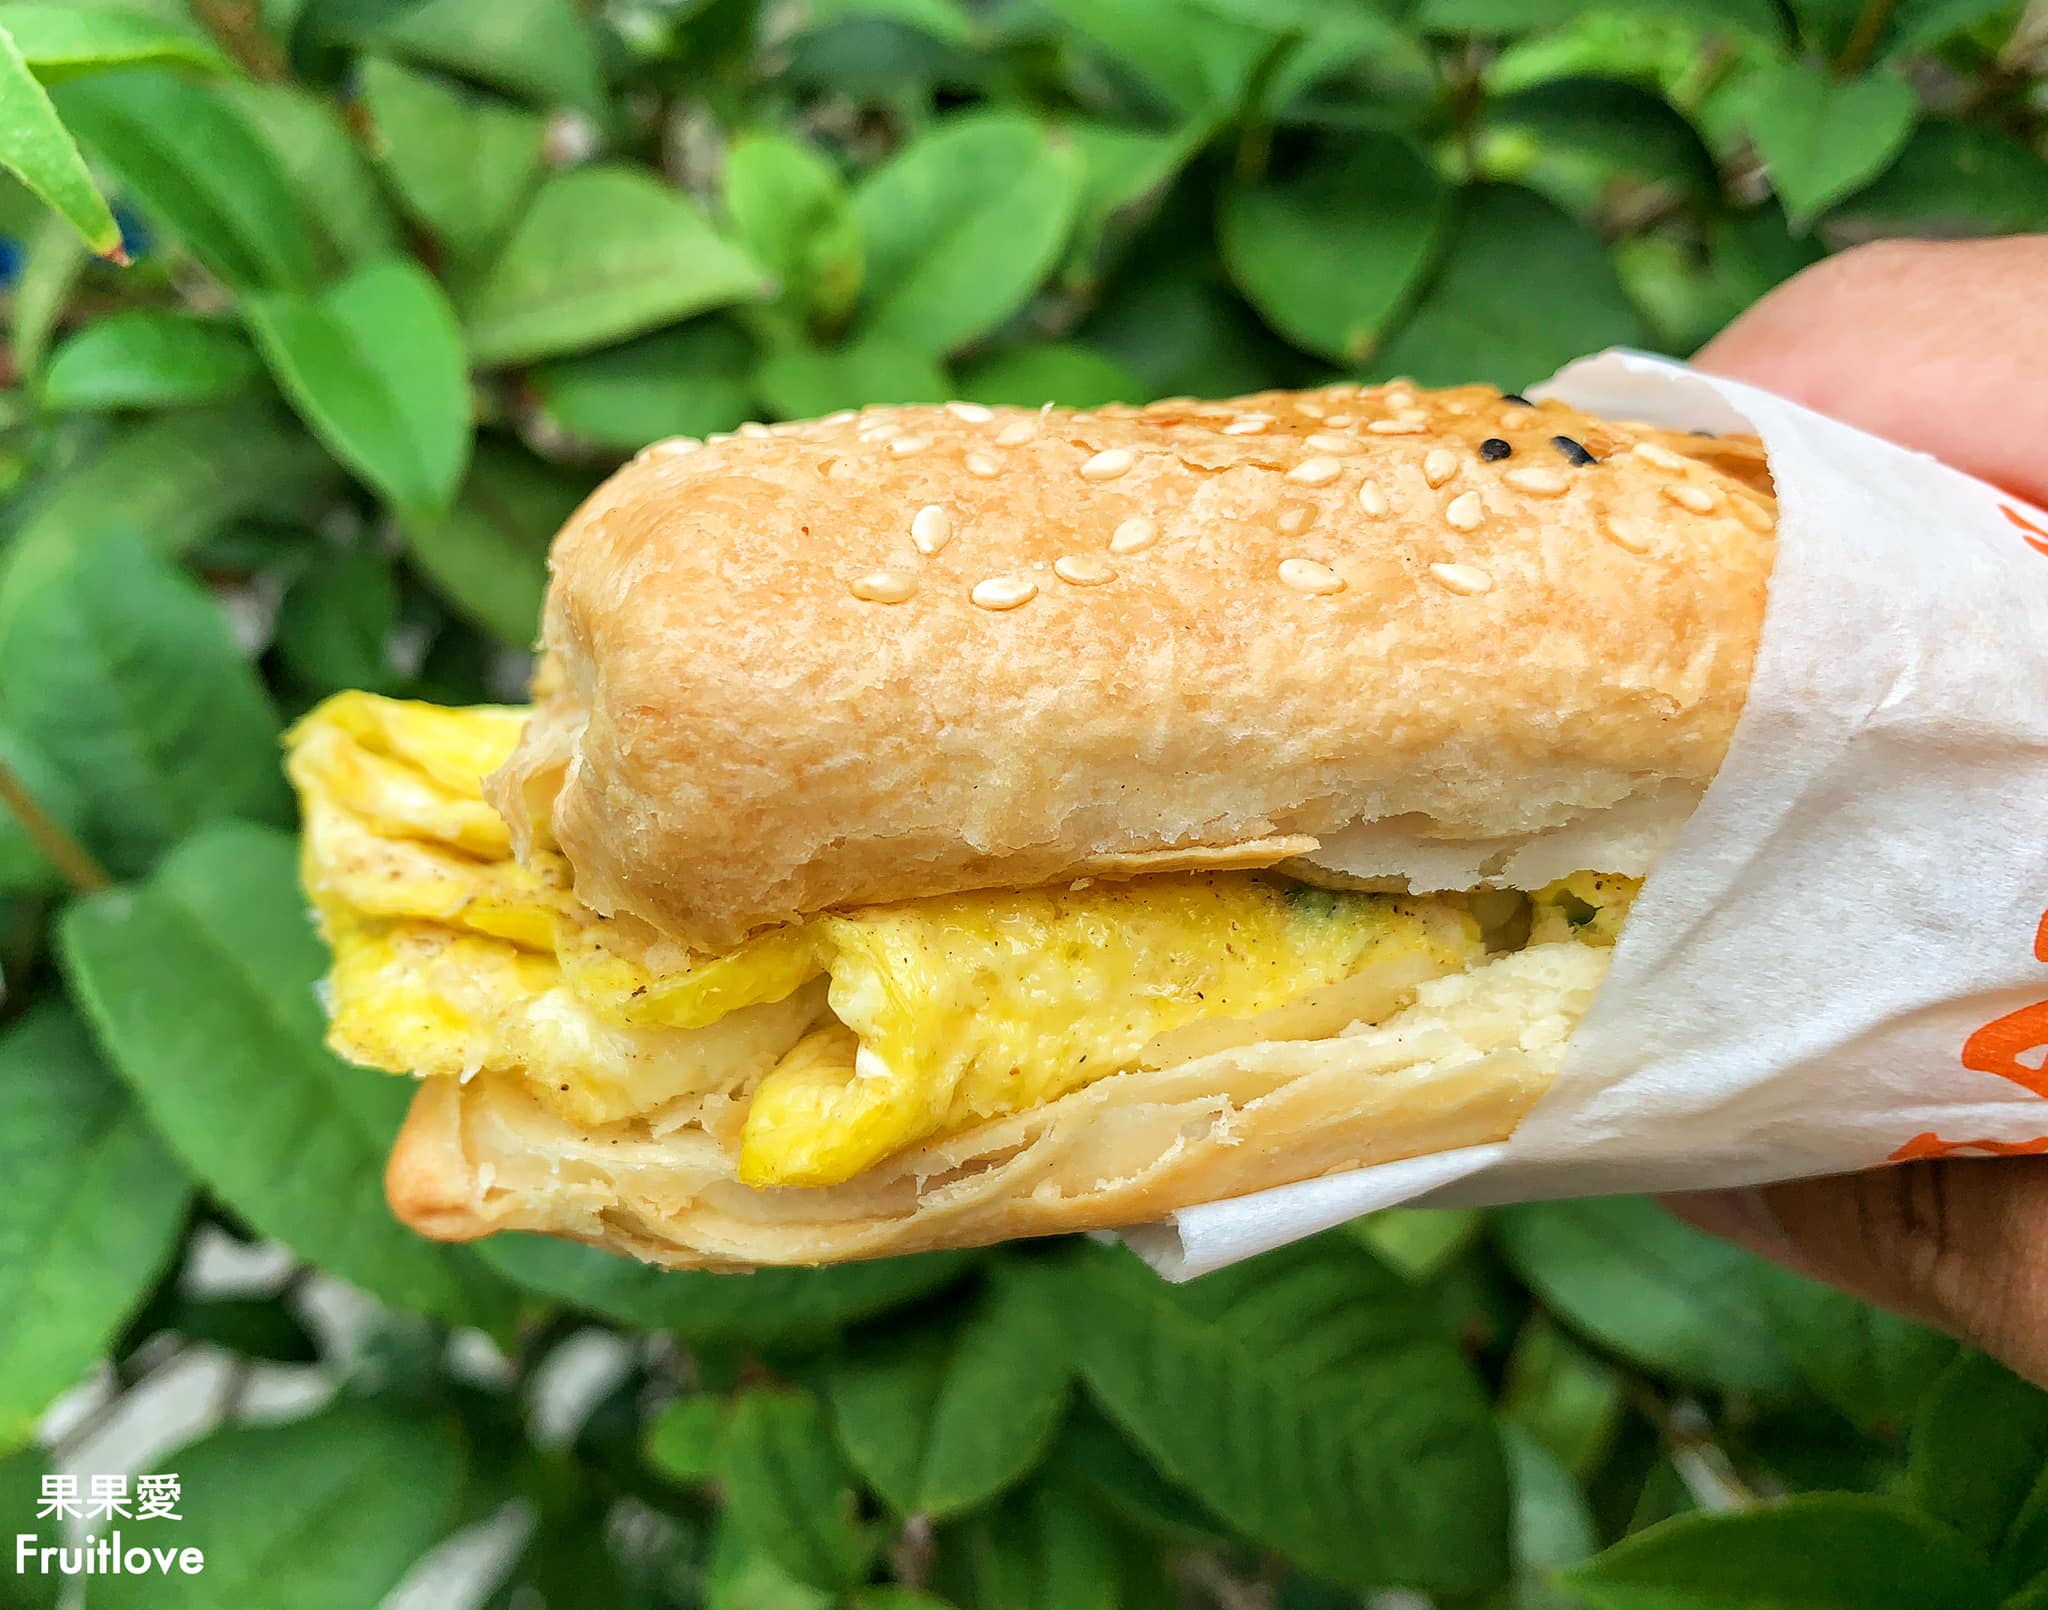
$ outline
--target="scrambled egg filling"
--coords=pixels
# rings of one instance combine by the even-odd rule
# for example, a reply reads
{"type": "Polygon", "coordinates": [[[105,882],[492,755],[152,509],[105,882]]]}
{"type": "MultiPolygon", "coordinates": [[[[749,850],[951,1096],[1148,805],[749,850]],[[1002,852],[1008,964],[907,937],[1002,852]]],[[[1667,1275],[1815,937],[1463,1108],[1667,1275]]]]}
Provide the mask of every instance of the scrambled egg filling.
{"type": "MultiPolygon", "coordinates": [[[[757,1187],[840,1183],[915,1142],[1033,1107],[1101,1078],[1265,1039],[1321,1037],[1392,1014],[1423,980],[1462,969],[1503,940],[1476,920],[1463,896],[1407,897],[1316,889],[1253,873],[1162,874],[1128,882],[988,891],[828,913],[762,934],[717,957],[695,956],[633,917],[604,918],[576,902],[566,862],[544,852],[522,867],[479,785],[513,750],[526,712],[508,708],[454,710],[345,692],[312,711],[291,733],[289,768],[305,812],[304,879],[333,952],[330,1045],[350,1060],[389,1071],[465,1078],[483,1070],[516,1074],[569,1121],[588,1126],[638,1119],[660,1124],[665,1109],[739,1113],[740,1178],[757,1187]]],[[[1613,943],[1635,880],[1581,872],[1528,898],[1528,942],[1613,943]]]]}

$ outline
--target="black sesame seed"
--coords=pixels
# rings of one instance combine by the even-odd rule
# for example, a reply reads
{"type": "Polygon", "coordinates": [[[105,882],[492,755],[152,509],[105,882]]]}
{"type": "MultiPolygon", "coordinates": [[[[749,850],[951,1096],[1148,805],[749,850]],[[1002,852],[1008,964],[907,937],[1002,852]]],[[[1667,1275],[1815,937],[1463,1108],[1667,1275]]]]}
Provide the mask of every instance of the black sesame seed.
{"type": "Polygon", "coordinates": [[[1581,467],[1596,464],[1598,461],[1594,455],[1575,439],[1562,435],[1552,437],[1552,444],[1572,465],[1581,467]]]}
{"type": "Polygon", "coordinates": [[[1502,401],[1509,403],[1526,407],[1534,406],[1526,397],[1518,393],[1502,393],[1502,401]]]}
{"type": "Polygon", "coordinates": [[[1511,456],[1513,450],[1511,444],[1505,440],[1497,437],[1485,439],[1480,445],[1479,453],[1482,460],[1490,462],[1501,460],[1511,456]]]}

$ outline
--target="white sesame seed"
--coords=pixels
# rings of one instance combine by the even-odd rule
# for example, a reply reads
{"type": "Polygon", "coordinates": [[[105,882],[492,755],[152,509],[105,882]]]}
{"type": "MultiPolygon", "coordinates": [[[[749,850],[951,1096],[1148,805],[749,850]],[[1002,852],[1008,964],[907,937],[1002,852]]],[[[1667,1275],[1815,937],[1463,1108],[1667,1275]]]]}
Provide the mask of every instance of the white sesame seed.
{"type": "Polygon", "coordinates": [[[1415,401],[1414,393],[1398,382],[1391,384],[1389,389],[1385,392],[1383,400],[1388,407],[1397,410],[1412,407],[1415,401]]]}
{"type": "Polygon", "coordinates": [[[1505,430],[1513,430],[1526,425],[1536,418],[1536,411],[1530,407],[1512,406],[1503,410],[1498,418],[1498,426],[1505,430]]]}
{"type": "Polygon", "coordinates": [[[1014,447],[1031,440],[1040,433],[1037,420],[1032,418],[1020,418],[1003,427],[994,440],[997,446],[1014,447]]]}
{"type": "Polygon", "coordinates": [[[1270,415],[1260,414],[1246,414],[1233,419],[1222,427],[1222,434],[1231,436],[1262,433],[1271,425],[1272,419],[1270,415]]]}
{"type": "Polygon", "coordinates": [[[685,455],[700,450],[703,444],[697,439],[685,436],[678,436],[653,443],[643,450],[642,456],[672,457],[685,455]]]}
{"type": "Polygon", "coordinates": [[[1455,528],[1464,531],[1474,530],[1482,523],[1485,511],[1477,491],[1468,491],[1453,498],[1445,508],[1444,512],[1447,522],[1455,528]]]}
{"type": "Polygon", "coordinates": [[[1109,551],[1118,555],[1134,553],[1150,547],[1160,538],[1160,528],[1156,520],[1148,516],[1140,514],[1128,517],[1115,528],[1109,540],[1109,551]]]}
{"type": "Polygon", "coordinates": [[[906,456],[920,452],[930,445],[927,438],[913,435],[895,438],[887,444],[887,449],[892,455],[906,456]]]}
{"type": "Polygon", "coordinates": [[[1668,470],[1683,470],[1688,463],[1685,459],[1659,444],[1651,442],[1637,442],[1631,449],[1633,455],[1656,467],[1668,470]]]}
{"type": "Polygon", "coordinates": [[[839,427],[851,422],[858,417],[855,410],[848,409],[829,414],[817,423],[826,426],[839,427]]]}
{"type": "Polygon", "coordinates": [[[1334,430],[1340,430],[1347,429],[1355,424],[1355,417],[1348,414],[1338,414],[1329,416],[1324,420],[1324,424],[1334,430]]]}
{"type": "Polygon", "coordinates": [[[952,535],[951,520],[945,509],[933,503],[919,509],[911,522],[910,533],[913,544],[921,554],[928,556],[935,555],[945,547],[952,535]]]}
{"type": "Polygon", "coordinates": [[[1061,580],[1071,585],[1087,587],[1105,584],[1115,579],[1116,573],[1108,563],[1097,556],[1085,554],[1062,556],[1055,560],[1052,567],[1054,574],[1061,580]]]}
{"type": "Polygon", "coordinates": [[[748,421],[738,426],[738,435],[755,440],[770,437],[773,433],[767,425],[753,421],[748,421]]]}
{"type": "Polygon", "coordinates": [[[947,402],[944,406],[947,412],[964,422],[977,424],[988,423],[994,418],[993,411],[986,406],[970,402],[956,400],[947,402]]]}
{"type": "Polygon", "coordinates": [[[1467,596],[1480,594],[1490,590],[1493,578],[1485,571],[1475,566],[1453,563],[1434,563],[1429,566],[1430,574],[1450,591],[1467,596]]]}
{"type": "Polygon", "coordinates": [[[1354,437],[1327,432],[1318,432],[1307,437],[1304,445],[1313,450],[1326,453],[1344,453],[1356,451],[1361,445],[1354,437]]]}
{"type": "Polygon", "coordinates": [[[991,478],[997,475],[1000,467],[995,459],[985,453],[973,452],[965,455],[964,464],[969,473],[979,478],[991,478]]]}
{"type": "Polygon", "coordinates": [[[1415,420],[1383,418],[1369,422],[1366,428],[1371,433],[1381,435],[1410,435],[1423,433],[1427,427],[1422,421],[1415,420]]]}
{"type": "Polygon", "coordinates": [[[886,422],[865,425],[857,433],[857,440],[863,443],[870,444],[889,440],[901,434],[901,426],[886,422]]]}
{"type": "Polygon", "coordinates": [[[1770,510],[1754,499],[1737,495],[1730,498],[1731,507],[1744,525],[1755,531],[1763,532],[1771,530],[1775,522],[1770,510]]]}
{"type": "Polygon", "coordinates": [[[705,445],[716,445],[731,441],[734,433],[726,432],[714,432],[707,435],[704,439],[705,445]]]}
{"type": "Polygon", "coordinates": [[[1283,584],[1294,590],[1312,595],[1327,595],[1342,591],[1346,585],[1342,577],[1329,566],[1318,561],[1302,558],[1288,558],[1278,565],[1278,576],[1283,584]]]}
{"type": "Polygon", "coordinates": [[[1092,481],[1105,481],[1119,477],[1130,469],[1135,461],[1134,455],[1129,449],[1113,448],[1097,452],[1081,465],[1079,471],[1083,478],[1092,481]]]}
{"type": "Polygon", "coordinates": [[[1692,512],[1702,514],[1709,513],[1717,504],[1716,494],[1709,488],[1688,482],[1665,483],[1661,491],[1667,499],[1692,512]]]}
{"type": "Polygon", "coordinates": [[[1570,479],[1559,471],[1543,467],[1528,466],[1511,468],[1503,473],[1502,480],[1509,487],[1533,495],[1547,497],[1561,495],[1569,489],[1570,479]]]}
{"type": "Polygon", "coordinates": [[[1430,488],[1440,487],[1457,473],[1459,465],[1457,454],[1446,447],[1429,450],[1423,461],[1423,475],[1430,488]]]}
{"type": "Polygon", "coordinates": [[[1650,551],[1652,544],[1651,537],[1643,522],[1623,516],[1608,515],[1603,518],[1603,527],[1610,540],[1626,551],[1636,554],[1644,554],[1650,551]]]}
{"type": "Polygon", "coordinates": [[[1292,535],[1301,532],[1312,520],[1316,511],[1312,506],[1305,504],[1293,504],[1281,510],[1276,522],[1279,530],[1284,534],[1292,535]]]}
{"type": "Polygon", "coordinates": [[[998,612],[1014,609],[1030,601],[1037,593],[1037,585],[1026,577],[991,577],[976,583],[970,591],[970,602],[983,609],[998,612]]]}
{"type": "Polygon", "coordinates": [[[1287,472],[1285,478],[1289,482],[1309,486],[1323,485],[1336,478],[1342,471],[1342,464],[1334,457],[1313,457],[1300,462],[1287,472]]]}
{"type": "Polygon", "coordinates": [[[843,479],[852,478],[862,473],[861,466],[852,458],[835,458],[828,461],[824,472],[829,479],[843,479]]]}
{"type": "Polygon", "coordinates": [[[1361,511],[1373,519],[1382,518],[1389,512],[1390,506],[1384,491],[1375,483],[1368,481],[1361,484],[1356,495],[1356,502],[1361,511]]]}
{"type": "Polygon", "coordinates": [[[891,570],[877,570],[854,579],[850,584],[850,592],[860,600],[888,604],[901,603],[915,594],[917,585],[915,577],[903,571],[891,570]]]}
{"type": "Polygon", "coordinates": [[[1306,401],[1297,401],[1295,405],[1296,411],[1301,415],[1313,420],[1319,421],[1323,419],[1326,411],[1319,405],[1306,401]]]}

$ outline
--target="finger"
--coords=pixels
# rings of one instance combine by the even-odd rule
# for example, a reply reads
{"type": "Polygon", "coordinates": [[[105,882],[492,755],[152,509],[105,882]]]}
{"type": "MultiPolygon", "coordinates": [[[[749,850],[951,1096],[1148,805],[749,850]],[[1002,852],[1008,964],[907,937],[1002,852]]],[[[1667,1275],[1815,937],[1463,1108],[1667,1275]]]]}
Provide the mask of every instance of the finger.
{"type": "Polygon", "coordinates": [[[2048,502],[2048,461],[2039,450],[2048,428],[2048,234],[1969,242],[1887,242],[1840,254],[1803,272],[1764,298],[1696,354],[1698,366],[1749,382],[1936,457],[2039,503],[2048,502]]]}
{"type": "Polygon", "coordinates": [[[1800,1272],[1842,1287],[1880,1306],[1961,1337],[1982,1348],[2027,1378],[2048,1386],[2048,1236],[2048,1159],[1961,1159],[1909,1164],[1857,1175],[1795,1182],[1742,1192],[1698,1193],[1666,1200],[1681,1217],[1800,1272]]]}

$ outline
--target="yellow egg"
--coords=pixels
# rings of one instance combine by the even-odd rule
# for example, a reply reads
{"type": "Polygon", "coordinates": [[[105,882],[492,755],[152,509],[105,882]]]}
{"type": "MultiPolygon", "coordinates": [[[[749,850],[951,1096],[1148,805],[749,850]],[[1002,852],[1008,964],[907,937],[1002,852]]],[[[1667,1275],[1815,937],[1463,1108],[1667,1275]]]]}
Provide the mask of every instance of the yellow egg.
{"type": "Polygon", "coordinates": [[[831,982],[831,1011],[859,1042],[853,1058],[813,1056],[775,1069],[755,1094],[744,1129],[740,1177],[756,1185],[821,1185],[845,1180],[906,1144],[986,1118],[1023,1110],[1090,1082],[1137,1066],[1160,1037],[1212,1019],[1246,1023],[1356,979],[1397,994],[1423,978],[1462,968],[1480,949],[1477,928],[1454,903],[1294,887],[1244,873],[1162,876],[1077,890],[984,891],[814,919],[831,982]]]}
{"type": "Polygon", "coordinates": [[[1530,894],[1532,920],[1529,943],[1575,942],[1610,947],[1615,941],[1642,880],[1622,875],[1581,871],[1555,881],[1530,894]]]}

